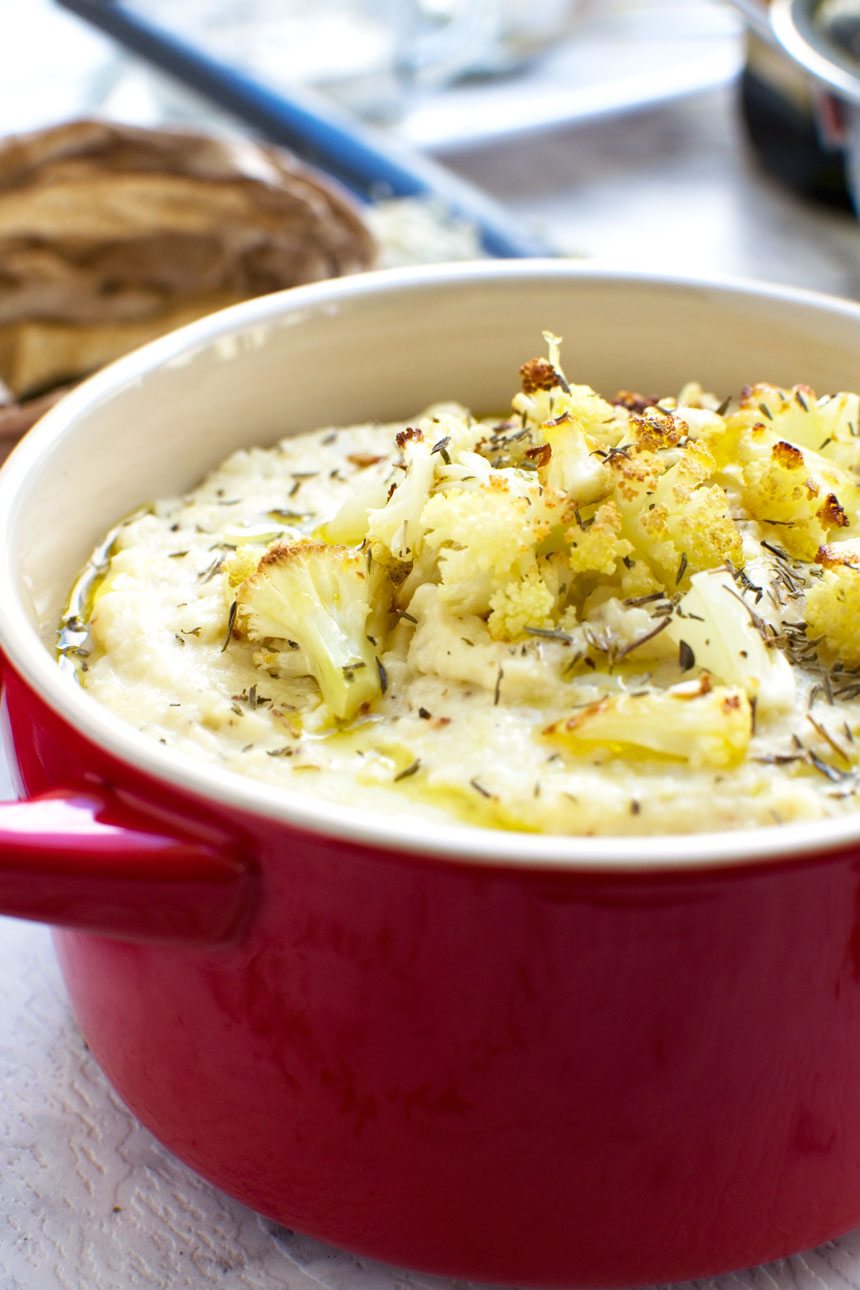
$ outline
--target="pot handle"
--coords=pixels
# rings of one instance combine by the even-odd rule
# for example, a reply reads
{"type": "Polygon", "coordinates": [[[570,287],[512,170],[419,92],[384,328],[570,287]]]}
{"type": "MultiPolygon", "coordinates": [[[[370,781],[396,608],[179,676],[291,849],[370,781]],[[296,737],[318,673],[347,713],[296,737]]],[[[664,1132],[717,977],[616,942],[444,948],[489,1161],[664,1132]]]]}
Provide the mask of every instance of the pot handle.
{"type": "Polygon", "coordinates": [[[101,788],[51,791],[28,800],[0,803],[0,913],[135,941],[213,946],[237,942],[253,908],[257,884],[254,868],[240,857],[234,842],[196,837],[170,819],[141,809],[115,790],[101,788]]]}

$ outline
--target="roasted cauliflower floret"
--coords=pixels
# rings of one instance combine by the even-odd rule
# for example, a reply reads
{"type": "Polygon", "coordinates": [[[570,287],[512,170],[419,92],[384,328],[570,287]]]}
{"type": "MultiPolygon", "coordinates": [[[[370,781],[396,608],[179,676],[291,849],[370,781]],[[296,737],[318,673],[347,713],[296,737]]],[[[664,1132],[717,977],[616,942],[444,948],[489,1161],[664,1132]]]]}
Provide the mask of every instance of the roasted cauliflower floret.
{"type": "Polygon", "coordinates": [[[512,406],[531,430],[537,446],[550,450],[538,455],[541,482],[565,491],[578,506],[585,506],[606,497],[612,480],[601,456],[601,449],[618,442],[627,428],[627,416],[624,409],[611,405],[587,385],[569,385],[561,370],[559,359],[559,339],[545,332],[550,352],[549,359],[533,358],[521,367],[522,391],[513,398],[512,406]]]}
{"type": "Polygon", "coordinates": [[[368,563],[366,554],[344,547],[311,542],[274,545],[265,552],[255,571],[235,588],[235,625],[251,639],[296,642],[331,714],[342,721],[353,717],[361,705],[374,699],[381,691],[379,621],[391,596],[390,583],[384,570],[368,563]]]}
{"type": "Polygon", "coordinates": [[[409,428],[397,435],[397,444],[403,455],[402,467],[391,486],[385,504],[368,512],[366,537],[378,558],[384,558],[388,553],[399,561],[410,561],[419,553],[422,534],[420,518],[434,483],[436,463],[432,449],[433,445],[426,440],[421,429],[409,428]]]}
{"type": "Polygon", "coordinates": [[[532,358],[520,368],[522,391],[515,396],[512,403],[513,409],[534,426],[552,425],[558,420],[566,418],[587,434],[602,442],[616,443],[626,427],[627,417],[624,409],[609,403],[587,385],[570,385],[561,370],[560,357],[561,339],[548,332],[543,333],[548,345],[548,358],[532,358]]]}
{"type": "Polygon", "coordinates": [[[744,386],[738,398],[725,412],[722,442],[722,453],[717,445],[711,444],[716,456],[726,461],[736,454],[739,443],[749,437],[751,432],[765,429],[775,442],[782,439],[799,446],[817,449],[827,436],[815,422],[816,396],[807,386],[797,386],[786,389],[764,382],[744,386]]]}
{"type": "Polygon", "coordinates": [[[860,668],[860,563],[842,562],[830,560],[821,579],[813,583],[806,593],[806,614],[807,636],[820,641],[819,648],[822,654],[831,661],[837,660],[850,668],[860,668]]]}
{"type": "Polygon", "coordinates": [[[487,624],[492,639],[514,641],[523,634],[526,628],[546,629],[551,627],[555,620],[558,602],[557,594],[549,586],[536,567],[520,578],[508,581],[494,591],[490,598],[490,612],[487,624]]]}
{"type": "Polygon", "coordinates": [[[543,423],[539,429],[549,450],[541,461],[539,472],[541,481],[551,487],[565,491],[578,506],[585,506],[606,497],[611,487],[611,475],[601,455],[601,443],[584,430],[581,425],[568,411],[556,418],[543,423]]]}
{"type": "Polygon", "coordinates": [[[694,440],[685,447],[677,449],[675,461],[666,468],[666,460],[653,450],[634,446],[613,453],[608,461],[616,477],[613,496],[622,520],[622,535],[630,542],[637,559],[652,571],[655,587],[687,587],[692,573],[722,566],[728,561],[739,567],[744,559],[742,541],[733,520],[725,492],[719,485],[706,482],[715,470],[714,459],[705,444],[694,440]]]}
{"type": "Polygon", "coordinates": [[[551,539],[554,526],[563,524],[564,509],[558,496],[531,483],[518,493],[511,477],[500,471],[476,489],[450,488],[431,497],[421,515],[425,545],[438,553],[441,600],[458,613],[495,614],[493,634],[509,640],[513,624],[526,613],[525,606],[529,603],[540,618],[526,625],[544,625],[550,619],[555,599],[540,573],[537,551],[540,544],[551,539]],[[513,586],[516,582],[524,583],[521,592],[513,586]]]}
{"type": "Polygon", "coordinates": [[[416,425],[397,434],[395,439],[401,458],[394,465],[390,459],[369,462],[357,477],[350,496],[337,512],[319,527],[318,536],[330,543],[357,545],[367,537],[392,553],[396,559],[405,560],[413,556],[420,533],[411,526],[433,488],[439,483],[479,472],[489,474],[489,463],[473,451],[487,431],[473,420],[466,409],[456,404],[439,404],[429,408],[416,425]]]}
{"type": "Polygon", "coordinates": [[[583,521],[582,517],[565,531],[565,538],[568,545],[568,558],[571,571],[576,574],[595,574],[610,578],[616,573],[619,563],[632,555],[634,549],[632,543],[622,536],[622,518],[617,506],[612,500],[601,505],[592,516],[583,521]]]}
{"type": "Polygon", "coordinates": [[[856,469],[860,460],[860,397],[855,393],[839,393],[818,398],[814,390],[804,384],[785,389],[765,382],[744,387],[736,408],[727,414],[726,425],[729,443],[758,425],[766,425],[777,438],[822,455],[846,469],[856,469]]]}
{"type": "Polygon", "coordinates": [[[497,476],[487,485],[475,490],[453,488],[435,495],[426,505],[421,516],[426,542],[436,550],[441,550],[440,561],[444,582],[461,580],[477,569],[485,570],[497,577],[508,577],[525,555],[533,551],[538,536],[528,526],[529,503],[527,498],[515,494],[497,476]]]}
{"type": "Polygon", "coordinates": [[[710,687],[706,677],[694,684],[683,684],[655,693],[606,696],[547,728],[543,734],[573,752],[581,752],[594,745],[606,746],[617,755],[650,754],[686,761],[692,765],[729,766],[742,760],[752,735],[752,710],[746,692],[736,687],[710,687]]]}
{"type": "Polygon", "coordinates": [[[741,466],[742,500],[752,516],[761,523],[779,526],[781,543],[791,555],[807,560],[813,560],[817,550],[834,535],[845,536],[860,532],[860,485],[845,471],[816,452],[779,438],[767,427],[756,424],[738,444],[737,453],[741,466]]]}
{"type": "Polygon", "coordinates": [[[672,413],[653,408],[642,413],[631,417],[630,428],[632,439],[639,447],[645,450],[656,451],[677,448],[688,436],[688,428],[686,423],[672,413]]]}

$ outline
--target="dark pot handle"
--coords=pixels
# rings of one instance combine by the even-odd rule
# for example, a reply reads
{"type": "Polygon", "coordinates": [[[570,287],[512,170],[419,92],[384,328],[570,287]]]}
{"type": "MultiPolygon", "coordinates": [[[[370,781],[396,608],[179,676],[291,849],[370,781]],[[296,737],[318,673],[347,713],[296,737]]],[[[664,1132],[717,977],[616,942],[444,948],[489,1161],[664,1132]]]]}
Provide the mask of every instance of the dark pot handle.
{"type": "Polygon", "coordinates": [[[25,801],[0,803],[0,913],[130,940],[208,946],[228,945],[238,940],[251,913],[257,889],[254,868],[239,856],[235,844],[201,839],[145,811],[114,790],[99,788],[85,791],[56,790],[25,801]]]}

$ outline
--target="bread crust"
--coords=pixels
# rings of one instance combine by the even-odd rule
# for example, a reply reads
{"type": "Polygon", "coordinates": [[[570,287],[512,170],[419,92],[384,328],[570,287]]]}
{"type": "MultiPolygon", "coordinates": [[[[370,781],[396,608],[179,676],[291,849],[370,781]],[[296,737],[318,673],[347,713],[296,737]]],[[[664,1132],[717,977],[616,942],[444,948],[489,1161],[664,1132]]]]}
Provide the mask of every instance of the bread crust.
{"type": "Polygon", "coordinates": [[[373,238],[352,198],[281,149],[251,140],[222,138],[183,129],[151,129],[86,118],[0,140],[0,378],[20,401],[82,376],[146,340],[229,303],[298,284],[359,271],[372,266],[376,252],[373,238]]]}

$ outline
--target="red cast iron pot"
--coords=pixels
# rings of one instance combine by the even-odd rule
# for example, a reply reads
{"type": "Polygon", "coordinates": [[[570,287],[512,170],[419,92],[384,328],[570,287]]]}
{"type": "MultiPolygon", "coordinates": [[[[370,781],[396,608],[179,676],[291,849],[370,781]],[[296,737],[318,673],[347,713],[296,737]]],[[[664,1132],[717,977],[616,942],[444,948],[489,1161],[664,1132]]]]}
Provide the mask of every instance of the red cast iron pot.
{"type": "Polygon", "coordinates": [[[5,657],[5,721],[25,801],[0,807],[0,912],[51,921],[69,994],[89,1045],[125,1102],[169,1148],[208,1179],[262,1213],[339,1246],[437,1273],[502,1282],[569,1286],[628,1285],[710,1275],[805,1248],[860,1224],[860,820],[683,838],[613,839],[542,838],[382,818],[241,780],[203,763],[184,761],[107,714],[56,667],[51,642],[64,595],[103,531],[144,499],[184,489],[232,448],[321,424],[410,415],[436,397],[456,397],[484,410],[507,402],[521,361],[542,349],[541,328],[564,335],[567,371],[610,392],[622,385],[662,394],[692,376],[725,393],[752,379],[815,383],[822,391],[856,385],[860,307],[766,287],[663,281],[560,264],[508,263],[372,275],[300,289],[235,308],[168,337],[105,370],[53,409],[0,472],[0,641],[5,657]]]}

